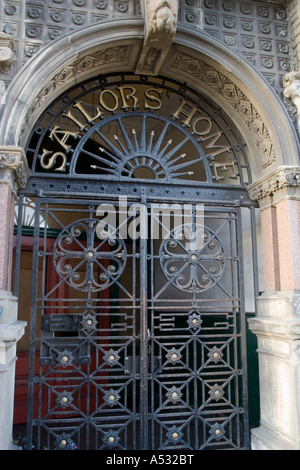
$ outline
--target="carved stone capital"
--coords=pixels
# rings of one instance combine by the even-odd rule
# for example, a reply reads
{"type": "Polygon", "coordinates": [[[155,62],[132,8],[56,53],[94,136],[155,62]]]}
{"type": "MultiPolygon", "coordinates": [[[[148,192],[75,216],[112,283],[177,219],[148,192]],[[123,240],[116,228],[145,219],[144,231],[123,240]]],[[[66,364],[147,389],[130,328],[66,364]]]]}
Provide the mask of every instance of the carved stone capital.
{"type": "Polygon", "coordinates": [[[145,25],[145,36],[143,49],[140,56],[136,70],[136,73],[143,74],[152,75],[154,76],[158,74],[168,52],[176,33],[177,25],[179,4],[180,0],[141,0],[141,4],[142,8],[145,25]]]}
{"type": "Polygon", "coordinates": [[[12,61],[13,55],[13,42],[9,35],[8,35],[4,33],[0,32],[0,69],[5,68],[10,66],[12,61]]]}
{"type": "Polygon", "coordinates": [[[249,185],[248,189],[250,198],[259,202],[261,208],[265,208],[276,203],[285,198],[300,200],[300,167],[296,166],[284,166],[280,167],[274,172],[256,183],[249,185]]]}
{"type": "Polygon", "coordinates": [[[29,172],[27,160],[23,149],[18,147],[10,146],[6,147],[0,147],[0,182],[4,182],[12,184],[14,191],[25,187],[27,180],[29,176],[29,172]]]}

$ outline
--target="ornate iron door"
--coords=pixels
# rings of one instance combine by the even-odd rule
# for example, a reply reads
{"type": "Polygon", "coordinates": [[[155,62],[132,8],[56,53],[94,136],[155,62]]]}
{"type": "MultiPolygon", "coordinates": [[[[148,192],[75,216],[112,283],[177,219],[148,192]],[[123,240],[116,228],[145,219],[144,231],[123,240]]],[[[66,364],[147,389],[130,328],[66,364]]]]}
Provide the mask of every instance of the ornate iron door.
{"type": "Polygon", "coordinates": [[[68,449],[248,449],[248,426],[244,307],[240,212],[238,208],[208,207],[203,213],[196,204],[174,205],[149,204],[142,198],[130,204],[124,200],[105,201],[45,198],[36,198],[31,315],[31,365],[29,377],[29,407],[27,448],[68,449]]]}

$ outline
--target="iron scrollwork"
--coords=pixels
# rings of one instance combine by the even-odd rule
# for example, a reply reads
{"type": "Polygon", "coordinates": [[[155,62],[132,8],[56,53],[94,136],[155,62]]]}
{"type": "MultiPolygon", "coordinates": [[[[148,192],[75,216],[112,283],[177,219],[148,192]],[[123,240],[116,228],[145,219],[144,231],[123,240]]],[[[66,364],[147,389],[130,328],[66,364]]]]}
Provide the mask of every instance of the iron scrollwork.
{"type": "Polygon", "coordinates": [[[102,240],[97,237],[96,230],[99,221],[95,219],[84,219],[75,222],[65,228],[59,235],[54,246],[53,256],[55,269],[60,277],[65,282],[71,287],[81,291],[90,291],[95,292],[103,290],[109,287],[115,283],[121,275],[125,268],[126,252],[126,247],[122,238],[108,235],[114,231],[108,232],[107,238],[102,240]]]}
{"type": "Polygon", "coordinates": [[[210,229],[199,224],[194,226],[188,224],[175,228],[170,233],[169,238],[165,239],[161,245],[160,253],[161,267],[164,274],[170,283],[178,289],[183,291],[196,293],[203,292],[213,287],[220,279],[224,271],[226,258],[223,245],[217,235],[210,229]]]}

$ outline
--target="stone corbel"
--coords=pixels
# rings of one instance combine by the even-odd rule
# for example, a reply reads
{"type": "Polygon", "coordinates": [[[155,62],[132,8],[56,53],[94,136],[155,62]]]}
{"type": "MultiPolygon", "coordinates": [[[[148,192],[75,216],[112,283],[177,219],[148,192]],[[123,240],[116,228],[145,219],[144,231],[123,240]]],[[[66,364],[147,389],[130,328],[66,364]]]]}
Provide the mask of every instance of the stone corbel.
{"type": "MultiPolygon", "coordinates": [[[[10,36],[2,32],[0,32],[0,71],[6,69],[11,65],[13,57],[13,42],[10,36]]],[[[5,84],[3,80],[0,80],[0,105],[2,104],[2,100],[6,89],[5,84]]]]}
{"type": "Polygon", "coordinates": [[[13,57],[13,42],[10,36],[4,33],[0,32],[0,69],[3,69],[8,67],[11,65],[13,57]]]}
{"type": "Polygon", "coordinates": [[[284,92],[283,93],[289,102],[295,106],[297,114],[296,118],[297,120],[297,129],[300,138],[300,72],[293,71],[285,75],[283,79],[284,92]]]}
{"type": "Polygon", "coordinates": [[[143,48],[140,56],[136,70],[136,73],[157,76],[173,41],[176,32],[178,15],[179,4],[180,0],[141,0],[141,4],[145,23],[145,36],[143,48]]]}
{"type": "Polygon", "coordinates": [[[29,172],[27,160],[23,149],[18,147],[10,146],[5,147],[0,147],[0,183],[7,183],[11,184],[13,191],[24,188],[27,182],[29,176],[29,172]]]}

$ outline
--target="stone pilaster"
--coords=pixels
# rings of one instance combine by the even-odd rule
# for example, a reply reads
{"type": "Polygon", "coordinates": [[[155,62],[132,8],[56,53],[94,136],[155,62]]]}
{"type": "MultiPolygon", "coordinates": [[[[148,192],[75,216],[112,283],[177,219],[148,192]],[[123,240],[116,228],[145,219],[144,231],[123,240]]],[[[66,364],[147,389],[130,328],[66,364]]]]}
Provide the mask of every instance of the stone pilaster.
{"type": "Polygon", "coordinates": [[[12,432],[13,420],[14,398],[15,374],[15,363],[17,359],[16,352],[17,343],[24,333],[26,322],[17,321],[17,298],[13,296],[8,291],[0,291],[0,450],[8,450],[12,448],[12,432]]]}
{"type": "Polygon", "coordinates": [[[24,333],[26,322],[17,321],[17,298],[12,295],[11,290],[12,260],[12,250],[14,215],[15,201],[17,190],[25,185],[28,175],[27,163],[23,150],[17,147],[0,147],[0,450],[12,449],[13,404],[14,400],[15,368],[15,363],[17,359],[16,352],[17,343],[24,333]]]}
{"type": "Polygon", "coordinates": [[[251,197],[259,201],[261,213],[264,277],[264,293],[259,297],[257,316],[249,320],[250,330],[257,336],[259,361],[260,384],[261,422],[260,428],[252,430],[252,448],[256,450],[300,450],[300,306],[300,192],[300,167],[281,167],[268,177],[251,186],[249,190],[251,197]]]}

